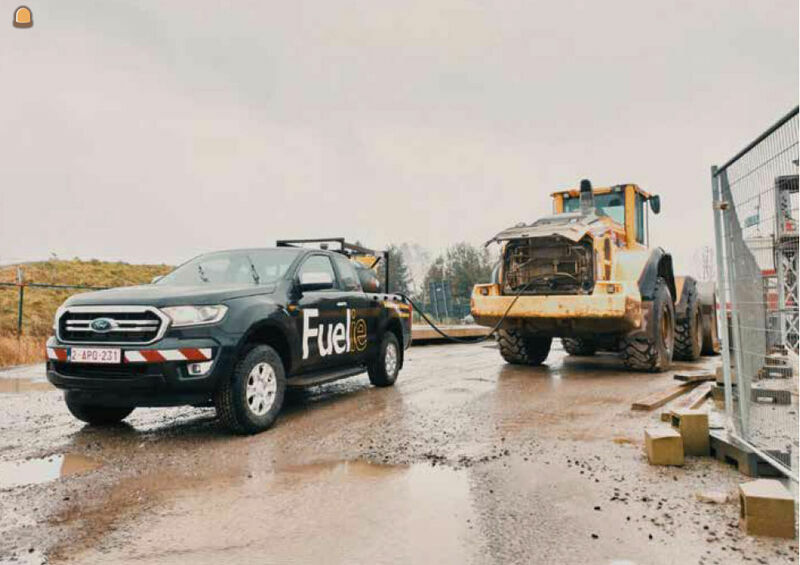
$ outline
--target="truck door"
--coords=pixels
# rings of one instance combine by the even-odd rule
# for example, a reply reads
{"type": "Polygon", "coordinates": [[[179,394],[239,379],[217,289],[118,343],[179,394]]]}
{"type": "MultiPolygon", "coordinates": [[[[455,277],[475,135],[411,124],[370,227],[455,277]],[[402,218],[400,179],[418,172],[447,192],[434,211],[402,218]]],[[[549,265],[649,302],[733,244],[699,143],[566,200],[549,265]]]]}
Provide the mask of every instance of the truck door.
{"type": "Polygon", "coordinates": [[[374,351],[374,344],[378,318],[380,311],[380,303],[369,296],[363,290],[354,266],[349,259],[343,256],[334,256],[334,263],[338,272],[340,287],[347,301],[349,312],[348,324],[349,328],[349,363],[366,363],[370,353],[374,351]]]}
{"type": "Polygon", "coordinates": [[[322,253],[309,255],[298,268],[295,280],[299,293],[293,313],[301,340],[300,349],[301,357],[299,368],[301,372],[331,368],[345,363],[347,359],[347,295],[340,288],[330,257],[322,253]]]}

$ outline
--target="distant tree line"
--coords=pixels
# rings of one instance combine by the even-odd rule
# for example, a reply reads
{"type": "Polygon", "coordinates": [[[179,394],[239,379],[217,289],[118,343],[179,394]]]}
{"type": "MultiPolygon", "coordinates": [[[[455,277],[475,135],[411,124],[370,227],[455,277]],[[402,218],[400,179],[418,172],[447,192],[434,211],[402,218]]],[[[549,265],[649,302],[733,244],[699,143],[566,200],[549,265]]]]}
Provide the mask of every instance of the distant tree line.
{"type": "Polygon", "coordinates": [[[390,265],[390,292],[399,292],[409,295],[430,313],[437,311],[441,315],[442,308],[433,304],[430,288],[446,288],[449,292],[447,307],[447,313],[449,318],[461,318],[469,314],[469,302],[474,284],[490,282],[492,269],[497,260],[486,248],[474,246],[464,241],[451,246],[432,260],[428,266],[422,281],[415,281],[413,275],[400,246],[393,244],[388,246],[390,265]]]}

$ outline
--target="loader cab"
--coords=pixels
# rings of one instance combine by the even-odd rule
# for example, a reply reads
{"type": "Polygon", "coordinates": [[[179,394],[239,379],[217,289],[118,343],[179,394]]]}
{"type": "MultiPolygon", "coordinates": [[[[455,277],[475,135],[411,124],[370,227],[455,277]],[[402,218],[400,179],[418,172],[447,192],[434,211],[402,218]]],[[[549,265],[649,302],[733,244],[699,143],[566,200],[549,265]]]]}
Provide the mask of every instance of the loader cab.
{"type": "MultiPolygon", "coordinates": [[[[660,197],[646,192],[634,184],[625,184],[611,187],[593,188],[594,205],[599,215],[604,216],[613,222],[615,229],[623,239],[627,248],[644,247],[649,246],[649,209],[657,214],[660,210],[660,197]]],[[[580,192],[576,189],[552,193],[555,214],[580,212],[580,192]]]]}

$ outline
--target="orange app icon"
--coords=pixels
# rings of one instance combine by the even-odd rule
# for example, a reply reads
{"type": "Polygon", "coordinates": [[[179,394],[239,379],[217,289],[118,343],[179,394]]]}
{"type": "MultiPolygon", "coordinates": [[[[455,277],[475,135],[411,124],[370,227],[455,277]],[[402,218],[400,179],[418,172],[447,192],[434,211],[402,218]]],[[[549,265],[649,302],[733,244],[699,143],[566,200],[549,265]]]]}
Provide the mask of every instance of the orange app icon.
{"type": "Polygon", "coordinates": [[[13,23],[14,27],[21,28],[28,28],[32,27],[33,23],[32,15],[31,11],[28,7],[24,6],[20,6],[15,10],[13,23]]]}

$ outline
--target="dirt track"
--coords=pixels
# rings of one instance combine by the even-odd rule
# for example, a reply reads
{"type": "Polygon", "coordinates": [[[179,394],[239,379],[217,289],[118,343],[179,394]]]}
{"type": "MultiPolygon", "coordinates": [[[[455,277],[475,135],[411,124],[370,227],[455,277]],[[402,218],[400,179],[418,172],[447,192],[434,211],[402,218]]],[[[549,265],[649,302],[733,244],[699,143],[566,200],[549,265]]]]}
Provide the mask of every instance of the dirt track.
{"type": "Polygon", "coordinates": [[[58,392],[42,382],[43,368],[35,367],[0,374],[0,561],[110,563],[677,563],[794,562],[798,543],[745,537],[738,529],[738,503],[709,504],[696,501],[696,493],[714,491],[734,492],[743,475],[711,459],[689,458],[684,468],[649,467],[641,449],[644,426],[659,425],[658,413],[630,412],[630,402],[673,382],[672,375],[629,374],[615,357],[565,358],[560,350],[551,352],[548,368],[527,368],[505,365],[492,345],[440,345],[413,347],[395,388],[375,390],[364,376],[321,387],[294,398],[272,430],[254,437],[229,437],[206,409],[136,410],[125,426],[100,431],[82,426],[68,415],[58,392]]]}

